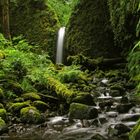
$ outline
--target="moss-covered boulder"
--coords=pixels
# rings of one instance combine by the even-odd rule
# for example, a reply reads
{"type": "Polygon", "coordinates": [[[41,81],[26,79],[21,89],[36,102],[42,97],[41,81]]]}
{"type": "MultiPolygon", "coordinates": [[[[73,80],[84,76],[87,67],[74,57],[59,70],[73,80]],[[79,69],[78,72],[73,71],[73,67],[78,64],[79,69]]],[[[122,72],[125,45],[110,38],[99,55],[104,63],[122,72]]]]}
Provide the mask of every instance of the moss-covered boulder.
{"type": "Polygon", "coordinates": [[[33,104],[38,110],[43,112],[47,110],[49,107],[49,105],[42,101],[34,101],[33,104]]]}
{"type": "Polygon", "coordinates": [[[36,50],[39,50],[41,52],[42,49],[46,51],[51,55],[54,54],[55,50],[56,40],[56,36],[59,26],[60,26],[59,23],[58,19],[54,11],[48,4],[45,0],[24,0],[24,2],[21,0],[19,0],[15,2],[17,3],[11,3],[10,16],[12,17],[10,21],[11,29],[11,34],[15,36],[18,35],[23,34],[28,41],[30,41],[30,42],[38,45],[38,43],[41,47],[36,50]]]}
{"type": "Polygon", "coordinates": [[[129,134],[129,140],[139,140],[140,138],[140,119],[137,124],[131,131],[129,134]]]}
{"type": "Polygon", "coordinates": [[[6,120],[7,115],[7,111],[4,109],[0,109],[0,117],[4,120],[6,120]]]}
{"type": "Polygon", "coordinates": [[[7,127],[5,122],[0,116],[0,134],[2,134],[6,132],[7,132],[7,127]]]}
{"type": "Polygon", "coordinates": [[[87,93],[82,93],[78,94],[75,98],[73,98],[72,102],[85,104],[88,105],[95,105],[94,101],[93,100],[93,96],[92,98],[91,94],[87,93]]]}
{"type": "Polygon", "coordinates": [[[0,104],[0,109],[3,109],[4,107],[4,106],[1,102],[0,104]]]}
{"type": "Polygon", "coordinates": [[[39,123],[44,121],[44,120],[39,112],[40,111],[35,108],[36,107],[29,106],[31,107],[26,107],[22,109],[21,108],[20,115],[21,121],[27,123],[34,123],[32,124],[36,123],[39,123]]]}
{"type": "Polygon", "coordinates": [[[25,99],[23,100],[29,100],[33,101],[36,100],[40,100],[41,99],[39,95],[37,93],[31,92],[30,93],[26,93],[21,96],[25,99]]]}
{"type": "Polygon", "coordinates": [[[25,107],[28,107],[30,104],[30,102],[28,101],[24,102],[22,102],[12,103],[9,108],[10,111],[15,114],[19,114],[21,109],[25,107]]]}
{"type": "Polygon", "coordinates": [[[0,100],[3,100],[4,96],[3,90],[0,88],[0,100]]]}
{"type": "Polygon", "coordinates": [[[119,52],[117,48],[114,47],[113,40],[113,33],[111,27],[108,7],[107,4],[107,0],[81,0],[77,6],[76,6],[72,15],[69,22],[67,36],[67,41],[66,43],[68,54],[73,55],[75,55],[81,53],[92,58],[96,58],[102,56],[106,57],[106,58],[119,56],[119,52]]]}
{"type": "Polygon", "coordinates": [[[95,108],[94,107],[79,103],[72,103],[70,106],[69,113],[69,117],[70,121],[72,119],[82,119],[80,120],[85,119],[93,119],[97,117],[98,117],[98,110],[95,108]]]}

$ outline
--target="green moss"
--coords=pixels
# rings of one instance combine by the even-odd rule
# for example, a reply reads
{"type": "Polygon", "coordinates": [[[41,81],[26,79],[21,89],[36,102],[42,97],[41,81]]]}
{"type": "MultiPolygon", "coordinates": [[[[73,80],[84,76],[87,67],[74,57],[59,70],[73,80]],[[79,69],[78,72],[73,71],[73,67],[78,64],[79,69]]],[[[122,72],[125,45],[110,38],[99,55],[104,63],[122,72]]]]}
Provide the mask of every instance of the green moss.
{"type": "Polygon", "coordinates": [[[106,58],[119,56],[119,52],[117,48],[115,47],[114,46],[113,33],[111,29],[111,25],[109,19],[109,12],[107,4],[107,0],[81,0],[76,6],[72,15],[69,22],[67,36],[67,41],[66,43],[68,55],[75,55],[81,53],[89,57],[93,58],[102,57],[100,56],[106,57],[106,58]]]}
{"type": "Polygon", "coordinates": [[[50,6],[48,6],[48,4],[43,1],[29,0],[25,0],[24,2],[21,0],[19,0],[16,4],[16,5],[11,3],[11,7],[10,11],[11,15],[10,16],[12,17],[10,22],[11,28],[11,34],[15,36],[16,35],[18,35],[23,34],[27,40],[31,43],[42,46],[39,48],[35,48],[37,49],[36,52],[41,52],[43,49],[46,53],[46,50],[52,57],[52,53],[54,56],[55,51],[56,41],[56,36],[59,26],[60,26],[59,23],[58,19],[56,15],[50,6]]]}
{"type": "Polygon", "coordinates": [[[21,96],[25,99],[23,100],[32,100],[32,101],[36,100],[40,100],[41,99],[39,95],[36,93],[32,92],[30,93],[26,93],[21,96]]]}
{"type": "Polygon", "coordinates": [[[28,123],[39,123],[43,121],[43,120],[39,112],[36,108],[31,106],[32,107],[28,107],[21,109],[20,113],[20,117],[23,122],[28,123]]]}
{"type": "Polygon", "coordinates": [[[0,87],[0,99],[1,101],[4,97],[4,94],[2,89],[0,87]]]}
{"type": "Polygon", "coordinates": [[[69,118],[71,119],[75,118],[76,119],[82,119],[86,118],[87,114],[87,111],[89,107],[86,105],[78,103],[73,103],[70,105],[69,114],[69,118]]]}
{"type": "Polygon", "coordinates": [[[137,124],[136,126],[135,124],[135,126],[131,131],[129,134],[129,140],[139,140],[140,136],[140,119],[137,124]]]}
{"type": "Polygon", "coordinates": [[[21,109],[30,105],[30,102],[28,101],[26,102],[24,102],[20,103],[22,102],[13,103],[10,105],[9,110],[13,113],[19,114],[19,113],[21,109]]]}
{"type": "Polygon", "coordinates": [[[0,60],[5,58],[5,53],[4,52],[0,50],[0,60]]]}
{"type": "Polygon", "coordinates": [[[62,99],[68,100],[66,101],[69,102],[70,102],[72,97],[75,96],[72,90],[70,90],[66,87],[67,86],[63,84],[58,80],[51,77],[48,77],[47,80],[48,80],[48,84],[51,90],[56,92],[57,96],[61,98],[62,99]]]}
{"type": "Polygon", "coordinates": [[[40,101],[34,101],[33,104],[38,110],[43,112],[47,110],[49,108],[48,104],[44,103],[46,102],[40,101]]]}
{"type": "Polygon", "coordinates": [[[1,129],[6,126],[6,124],[4,120],[0,117],[0,129],[1,129]]]}
{"type": "Polygon", "coordinates": [[[0,103],[0,109],[3,109],[4,107],[2,103],[0,103]]]}
{"type": "Polygon", "coordinates": [[[4,120],[6,120],[7,113],[5,109],[0,109],[0,117],[4,120]]]}

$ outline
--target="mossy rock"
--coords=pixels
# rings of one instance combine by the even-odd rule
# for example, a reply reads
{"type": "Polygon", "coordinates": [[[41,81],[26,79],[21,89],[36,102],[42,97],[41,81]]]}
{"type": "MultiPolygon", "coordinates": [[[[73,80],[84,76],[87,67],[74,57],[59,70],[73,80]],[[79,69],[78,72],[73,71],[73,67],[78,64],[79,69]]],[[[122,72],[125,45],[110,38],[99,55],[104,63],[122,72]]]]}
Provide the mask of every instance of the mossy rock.
{"type": "Polygon", "coordinates": [[[35,108],[35,107],[29,106],[31,107],[22,108],[20,112],[20,117],[22,122],[36,124],[36,123],[40,123],[44,121],[44,120],[39,112],[40,111],[35,108]]]}
{"type": "Polygon", "coordinates": [[[5,53],[4,52],[0,50],[0,60],[5,58],[5,53]]]}
{"type": "Polygon", "coordinates": [[[4,106],[1,102],[0,105],[0,109],[4,109],[4,106]]]}
{"type": "Polygon", "coordinates": [[[70,55],[76,55],[80,53],[84,54],[86,56],[93,58],[101,57],[102,56],[106,58],[109,58],[116,57],[120,56],[120,52],[117,47],[114,46],[114,42],[113,33],[111,28],[110,19],[109,8],[108,10],[107,0],[80,0],[76,7],[75,8],[73,13],[69,21],[67,34],[66,45],[66,52],[70,55]]]}
{"type": "Polygon", "coordinates": [[[129,140],[139,140],[140,138],[140,119],[137,124],[135,126],[131,131],[129,134],[129,140]]]}
{"type": "Polygon", "coordinates": [[[11,91],[18,96],[20,96],[23,92],[23,90],[20,83],[16,82],[12,80],[7,80],[7,82],[4,86],[4,88],[11,91]]]}
{"type": "Polygon", "coordinates": [[[31,92],[30,93],[26,93],[21,96],[25,99],[23,100],[32,100],[30,101],[40,100],[41,98],[37,93],[31,92]]]}
{"type": "Polygon", "coordinates": [[[0,100],[3,100],[4,96],[3,90],[0,88],[0,100]]]}
{"type": "Polygon", "coordinates": [[[15,114],[19,114],[21,109],[25,107],[30,106],[30,102],[28,101],[24,102],[22,102],[12,103],[10,107],[9,108],[10,111],[15,114]]]}
{"type": "Polygon", "coordinates": [[[43,112],[47,110],[49,108],[48,104],[44,103],[46,102],[40,101],[34,101],[33,103],[33,107],[34,105],[38,110],[43,112]]]}
{"type": "Polygon", "coordinates": [[[93,100],[93,96],[92,98],[91,94],[87,93],[82,93],[78,94],[75,98],[73,98],[72,102],[85,104],[88,105],[95,105],[94,101],[93,100]]]}
{"type": "Polygon", "coordinates": [[[53,8],[49,6],[47,2],[43,0],[40,1],[36,0],[24,0],[24,2],[21,0],[19,0],[15,3],[17,4],[11,2],[10,11],[10,16],[13,18],[10,18],[11,32],[12,35],[17,36],[22,34],[29,42],[41,46],[36,48],[36,52],[42,51],[43,50],[48,52],[51,56],[54,55],[55,55],[56,39],[57,32],[60,26],[60,24],[56,15],[54,12],[53,8]]]}
{"type": "Polygon", "coordinates": [[[6,130],[8,130],[5,122],[0,116],[0,135],[6,132],[8,131],[6,130]]]}
{"type": "Polygon", "coordinates": [[[20,102],[24,102],[24,99],[21,97],[19,97],[15,99],[14,100],[15,103],[20,102]]]}
{"type": "Polygon", "coordinates": [[[121,94],[124,90],[125,92],[125,90],[124,86],[120,83],[115,83],[109,87],[111,88],[109,89],[113,90],[117,90],[121,92],[121,94]]]}
{"type": "Polygon", "coordinates": [[[82,119],[80,120],[85,119],[93,119],[97,117],[98,117],[98,110],[95,108],[84,104],[78,103],[72,103],[70,106],[69,113],[69,117],[70,121],[72,119],[82,119]]]}
{"type": "Polygon", "coordinates": [[[0,117],[4,120],[6,120],[7,115],[7,111],[4,109],[0,109],[0,117]]]}

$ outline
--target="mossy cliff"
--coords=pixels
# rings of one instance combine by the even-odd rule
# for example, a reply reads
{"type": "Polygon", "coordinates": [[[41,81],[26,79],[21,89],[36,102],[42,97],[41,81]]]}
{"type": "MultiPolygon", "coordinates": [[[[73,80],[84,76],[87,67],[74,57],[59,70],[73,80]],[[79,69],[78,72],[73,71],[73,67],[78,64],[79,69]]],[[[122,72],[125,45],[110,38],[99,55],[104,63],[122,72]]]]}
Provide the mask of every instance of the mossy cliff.
{"type": "Polygon", "coordinates": [[[140,13],[139,6],[139,0],[123,0],[119,1],[113,0],[108,0],[108,5],[109,9],[110,17],[111,24],[114,35],[114,41],[116,46],[122,49],[123,55],[128,53],[126,52],[130,51],[128,50],[134,46],[134,42],[138,39],[140,35],[140,31],[138,21],[140,22],[139,17],[140,13]]]}
{"type": "Polygon", "coordinates": [[[85,1],[87,0],[81,0],[77,5],[70,19],[68,27],[67,36],[66,46],[67,46],[68,55],[75,55],[81,53],[92,58],[97,58],[95,57],[103,56],[107,58],[111,57],[115,57],[119,55],[118,49],[114,47],[113,34],[111,27],[111,24],[109,20],[109,10],[107,4],[107,0],[91,0],[85,1]]]}
{"type": "Polygon", "coordinates": [[[55,50],[56,38],[57,32],[60,25],[57,17],[55,13],[49,5],[43,0],[39,1],[33,0],[25,0],[24,2],[21,0],[20,0],[15,3],[10,3],[11,6],[10,11],[10,17],[11,33],[12,35],[17,36],[21,34],[23,34],[25,37],[31,43],[40,45],[39,51],[42,50],[40,51],[44,50],[50,54],[51,56],[55,54],[55,50]]]}

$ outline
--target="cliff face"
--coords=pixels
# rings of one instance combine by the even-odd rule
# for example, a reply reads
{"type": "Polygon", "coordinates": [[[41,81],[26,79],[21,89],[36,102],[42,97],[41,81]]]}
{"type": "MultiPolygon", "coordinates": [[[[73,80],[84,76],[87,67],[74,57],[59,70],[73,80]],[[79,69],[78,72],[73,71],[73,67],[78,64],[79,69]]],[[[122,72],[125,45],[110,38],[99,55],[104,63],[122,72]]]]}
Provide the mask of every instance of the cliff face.
{"type": "Polygon", "coordinates": [[[47,52],[52,56],[54,56],[55,53],[56,39],[57,32],[60,25],[56,15],[50,6],[47,5],[43,0],[39,1],[31,0],[25,0],[24,2],[21,0],[19,0],[16,4],[12,4],[11,2],[10,17],[11,33],[13,36],[17,36],[18,35],[23,34],[28,41],[32,43],[40,45],[39,51],[41,51],[43,50],[47,52]]]}
{"type": "Polygon", "coordinates": [[[119,52],[117,48],[115,47],[114,46],[114,40],[113,33],[111,27],[109,12],[109,9],[107,5],[107,0],[81,0],[77,6],[76,6],[74,11],[69,21],[67,35],[66,45],[66,49],[68,53],[68,55],[75,55],[81,53],[92,58],[94,58],[102,56],[107,58],[119,56],[119,52]]]}

